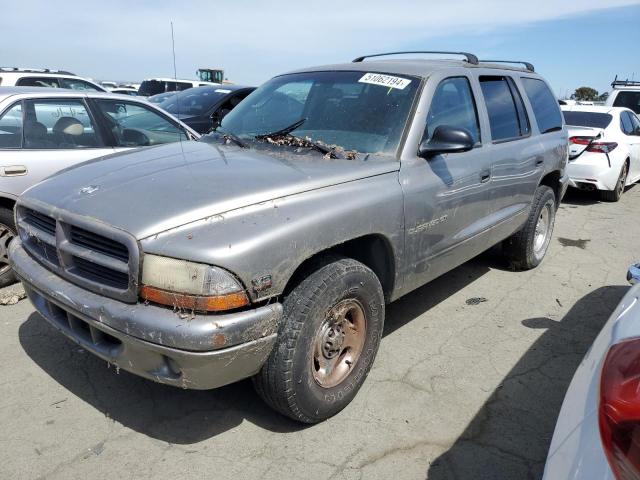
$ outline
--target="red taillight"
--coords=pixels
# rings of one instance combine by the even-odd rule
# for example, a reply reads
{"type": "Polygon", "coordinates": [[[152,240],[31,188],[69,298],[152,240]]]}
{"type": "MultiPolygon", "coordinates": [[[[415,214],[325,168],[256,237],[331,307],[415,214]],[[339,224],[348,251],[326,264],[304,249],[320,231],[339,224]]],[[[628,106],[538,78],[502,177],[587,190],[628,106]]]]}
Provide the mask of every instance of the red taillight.
{"type": "Polygon", "coordinates": [[[603,445],[608,461],[617,480],[630,480],[640,478],[640,339],[634,339],[617,344],[611,347],[604,362],[601,375],[600,390],[599,419],[600,432],[603,445]]]}
{"type": "Polygon", "coordinates": [[[614,142],[593,142],[587,149],[588,152],[601,153],[609,153],[616,148],[618,144],[614,142]]]}
{"type": "Polygon", "coordinates": [[[570,137],[569,142],[578,145],[588,145],[593,139],[593,137],[587,137],[573,136],[575,137],[570,137]]]}

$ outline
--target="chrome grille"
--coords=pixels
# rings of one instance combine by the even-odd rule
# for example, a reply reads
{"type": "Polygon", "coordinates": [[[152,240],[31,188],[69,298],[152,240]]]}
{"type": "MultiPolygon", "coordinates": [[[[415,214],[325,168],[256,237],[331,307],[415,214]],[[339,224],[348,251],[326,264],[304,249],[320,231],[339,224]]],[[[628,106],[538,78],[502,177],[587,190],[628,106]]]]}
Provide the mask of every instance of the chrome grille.
{"type": "Polygon", "coordinates": [[[37,210],[29,206],[19,205],[17,209],[17,225],[20,237],[26,250],[49,269],[72,282],[93,291],[124,301],[133,302],[137,301],[137,282],[139,266],[137,241],[127,233],[80,216],[59,211],[48,213],[38,205],[37,210]]]}

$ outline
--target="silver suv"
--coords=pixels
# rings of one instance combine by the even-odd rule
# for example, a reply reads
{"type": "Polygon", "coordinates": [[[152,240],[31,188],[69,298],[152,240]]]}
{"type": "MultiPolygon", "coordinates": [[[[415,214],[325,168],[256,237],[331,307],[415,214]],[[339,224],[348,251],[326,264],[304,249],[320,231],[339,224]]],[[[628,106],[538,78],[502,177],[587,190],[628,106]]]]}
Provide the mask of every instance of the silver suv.
{"type": "Polygon", "coordinates": [[[301,422],[314,423],[336,414],[354,398],[372,366],[382,336],[386,305],[500,242],[512,269],[530,269],[542,262],[552,234],[556,210],[566,188],[567,137],[559,107],[547,83],[527,63],[524,69],[479,61],[469,53],[463,61],[411,59],[369,61],[363,56],[352,63],[310,68],[275,77],[257,89],[224,118],[216,132],[197,142],[160,146],[77,166],[30,189],[18,200],[16,217],[20,239],[10,245],[10,260],[35,307],[50,324],[94,354],[119,367],[149,379],[183,388],[210,389],[251,376],[258,392],[272,408],[301,422]]]}

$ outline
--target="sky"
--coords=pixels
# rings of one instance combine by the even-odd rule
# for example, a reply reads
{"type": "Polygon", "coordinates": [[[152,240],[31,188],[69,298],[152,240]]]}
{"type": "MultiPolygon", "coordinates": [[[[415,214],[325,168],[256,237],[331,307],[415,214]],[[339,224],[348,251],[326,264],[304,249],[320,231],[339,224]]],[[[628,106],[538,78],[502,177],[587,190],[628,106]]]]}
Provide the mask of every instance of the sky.
{"type": "Polygon", "coordinates": [[[257,85],[277,74],[302,67],[349,61],[358,55],[399,50],[465,50],[484,58],[527,60],[549,81],[559,98],[581,86],[591,86],[601,93],[608,90],[614,76],[640,79],[640,0],[521,1],[513,0],[448,0],[444,2],[405,0],[328,0],[309,2],[298,0],[175,1],[157,0],[109,0],[88,8],[88,1],[5,0],[0,19],[0,65],[65,69],[85,77],[102,80],[139,81],[145,78],[174,76],[170,21],[174,24],[177,78],[193,78],[198,67],[223,67],[227,78],[236,83],[257,85]]]}

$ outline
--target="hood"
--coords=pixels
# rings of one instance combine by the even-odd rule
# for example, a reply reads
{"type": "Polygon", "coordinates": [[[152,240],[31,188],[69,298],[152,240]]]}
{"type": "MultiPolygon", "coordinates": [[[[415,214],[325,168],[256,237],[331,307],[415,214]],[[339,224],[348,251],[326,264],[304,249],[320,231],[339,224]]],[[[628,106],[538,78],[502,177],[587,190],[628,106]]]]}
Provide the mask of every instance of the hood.
{"type": "Polygon", "coordinates": [[[371,156],[366,160],[327,160],[317,153],[302,155],[283,149],[268,154],[256,150],[198,142],[184,142],[146,148],[89,161],[55,175],[27,190],[22,196],[78,214],[91,217],[131,233],[139,239],[198,220],[239,208],[290,195],[399,170],[399,162],[391,159],[371,156]]]}

